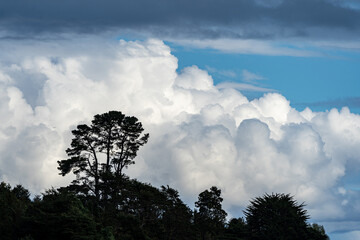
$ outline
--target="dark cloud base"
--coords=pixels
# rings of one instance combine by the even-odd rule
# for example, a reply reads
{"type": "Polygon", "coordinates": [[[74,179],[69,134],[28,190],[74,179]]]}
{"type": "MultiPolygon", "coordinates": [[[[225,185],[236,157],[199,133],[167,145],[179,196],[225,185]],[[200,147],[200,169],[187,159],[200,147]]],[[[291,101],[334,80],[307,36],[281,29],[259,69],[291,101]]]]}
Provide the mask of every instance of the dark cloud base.
{"type": "Polygon", "coordinates": [[[97,1],[93,0],[63,1],[49,1],[43,0],[33,1],[15,0],[0,2],[0,18],[3,37],[11,37],[32,36],[42,33],[64,32],[87,33],[94,33],[116,29],[142,31],[158,37],[170,36],[183,37],[212,38],[226,37],[237,38],[248,38],[305,37],[350,38],[359,37],[360,29],[360,12],[338,1],[322,0],[277,0],[270,1],[258,0],[254,1],[242,0],[229,0],[225,1],[215,0],[199,0],[195,1],[185,0],[177,1],[159,0],[155,1],[143,0],[134,1],[126,0],[111,0],[97,1]]]}

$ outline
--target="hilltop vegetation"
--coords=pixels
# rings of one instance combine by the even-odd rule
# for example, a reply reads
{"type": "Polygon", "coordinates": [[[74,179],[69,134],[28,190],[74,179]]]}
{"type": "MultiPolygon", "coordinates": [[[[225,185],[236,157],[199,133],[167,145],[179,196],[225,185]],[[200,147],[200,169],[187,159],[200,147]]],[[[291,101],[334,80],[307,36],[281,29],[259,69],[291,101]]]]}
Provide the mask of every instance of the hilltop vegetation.
{"type": "Polygon", "coordinates": [[[73,171],[77,178],[68,186],[48,190],[40,196],[30,199],[30,192],[20,185],[13,187],[3,181],[0,186],[0,239],[40,240],[44,239],[109,240],[117,239],[132,240],[169,240],[173,239],[206,240],[260,240],[265,239],[294,240],[298,239],[319,240],[329,239],[321,225],[307,223],[309,217],[302,204],[297,203],[290,194],[267,194],[252,200],[244,212],[245,218],[236,218],[226,221],[227,214],[222,207],[221,190],[215,186],[200,193],[195,204],[195,210],[190,209],[181,199],[178,191],[168,186],[163,186],[159,189],[126,176],[122,170],[133,164],[138,150],[149,140],[149,134],[144,134],[142,124],[134,117],[129,117],[116,110],[93,117],[92,125],[81,124],[74,130],[71,145],[66,151],[69,158],[58,161],[60,174],[65,175],[73,171]]]}

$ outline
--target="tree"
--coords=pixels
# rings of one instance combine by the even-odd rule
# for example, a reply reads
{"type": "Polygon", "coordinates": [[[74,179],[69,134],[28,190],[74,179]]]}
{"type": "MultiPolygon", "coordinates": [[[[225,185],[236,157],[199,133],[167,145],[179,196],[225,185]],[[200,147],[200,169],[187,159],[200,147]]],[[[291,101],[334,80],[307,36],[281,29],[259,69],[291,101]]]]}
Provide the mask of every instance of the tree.
{"type": "Polygon", "coordinates": [[[225,230],[224,239],[230,240],[234,240],[245,239],[247,235],[247,227],[246,223],[243,218],[232,218],[228,223],[225,230]]]}
{"type": "MultiPolygon", "coordinates": [[[[72,170],[77,177],[73,184],[81,187],[80,190],[85,194],[94,194],[98,205],[101,199],[108,199],[111,189],[110,190],[111,181],[118,183],[123,174],[123,169],[134,163],[134,159],[137,155],[137,150],[148,141],[149,134],[141,134],[144,130],[140,121],[135,117],[126,116],[122,113],[118,111],[111,111],[107,113],[95,115],[90,126],[84,124],[78,125],[76,129],[71,132],[74,136],[71,143],[71,147],[66,150],[69,159],[58,161],[60,174],[64,176],[72,170]]],[[[116,188],[116,183],[111,186],[116,188]]],[[[114,193],[119,189],[113,189],[114,193]]]]}
{"type": "Polygon", "coordinates": [[[211,239],[213,235],[218,234],[224,227],[227,214],[222,208],[221,204],[223,200],[221,196],[221,190],[214,186],[209,189],[211,190],[206,190],[199,194],[198,200],[195,204],[195,206],[199,210],[194,212],[195,218],[195,223],[200,233],[202,239],[211,239]]]}
{"type": "Polygon", "coordinates": [[[23,235],[32,237],[39,240],[46,239],[60,240],[64,239],[75,240],[95,240],[97,233],[96,223],[92,214],[86,209],[78,198],[70,192],[64,191],[60,191],[53,189],[45,191],[42,198],[38,197],[33,203],[26,213],[26,218],[22,227],[23,235]]]}
{"type": "Polygon", "coordinates": [[[126,213],[133,216],[137,218],[140,224],[140,227],[144,232],[147,236],[153,239],[159,239],[162,234],[163,230],[160,223],[161,217],[165,211],[164,207],[165,203],[165,196],[156,188],[148,184],[140,182],[134,179],[124,181],[124,186],[122,206],[122,212],[126,213]]]}
{"type": "Polygon", "coordinates": [[[325,230],[323,226],[315,223],[308,225],[309,237],[308,239],[311,240],[329,240],[329,237],[326,235],[325,230]]]}
{"type": "Polygon", "coordinates": [[[175,240],[183,240],[192,239],[193,237],[192,216],[192,212],[190,208],[184,204],[182,200],[180,199],[178,191],[168,186],[161,186],[161,192],[165,197],[164,212],[162,215],[161,220],[164,230],[164,234],[163,239],[170,240],[174,239],[175,240]]]}
{"type": "Polygon", "coordinates": [[[1,239],[7,240],[8,239],[18,239],[21,234],[21,225],[26,211],[30,204],[30,195],[29,191],[20,185],[18,185],[11,189],[10,185],[4,182],[0,182],[0,232],[1,239]]]}
{"type": "Polygon", "coordinates": [[[294,240],[300,239],[298,240],[308,239],[307,221],[309,217],[304,209],[304,204],[299,204],[288,194],[266,194],[262,197],[258,197],[252,200],[244,212],[248,227],[250,239],[259,240],[265,239],[294,240]]]}

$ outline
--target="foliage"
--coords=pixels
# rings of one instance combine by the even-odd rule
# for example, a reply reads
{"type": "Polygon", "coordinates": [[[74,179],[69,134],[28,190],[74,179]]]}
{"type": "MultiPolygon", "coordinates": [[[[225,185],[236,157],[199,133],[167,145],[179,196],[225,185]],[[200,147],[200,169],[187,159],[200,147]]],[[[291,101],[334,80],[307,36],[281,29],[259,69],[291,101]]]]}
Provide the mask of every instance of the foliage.
{"type": "Polygon", "coordinates": [[[118,208],[109,208],[96,217],[91,210],[91,205],[87,204],[89,196],[76,195],[67,188],[51,189],[47,191],[40,197],[35,197],[31,202],[29,192],[20,185],[12,188],[8,184],[0,183],[0,211],[2,218],[0,222],[1,239],[40,240],[44,239],[109,240],[150,240],[154,239],[173,240],[186,240],[209,239],[226,240],[283,239],[329,240],[322,225],[306,223],[308,216],[303,208],[304,204],[298,204],[290,195],[280,194],[265,195],[254,199],[245,211],[246,221],[241,218],[234,218],[225,224],[226,213],[221,206],[222,199],[220,189],[214,187],[199,194],[198,200],[195,204],[197,209],[194,213],[182,202],[177,191],[169,186],[163,186],[159,189],[133,179],[123,178],[121,198],[117,200],[118,208]]]}
{"type": "Polygon", "coordinates": [[[58,161],[59,166],[58,168],[63,176],[67,174],[72,170],[77,177],[73,184],[79,186],[78,191],[86,194],[90,193],[96,196],[97,205],[102,200],[106,200],[110,197],[109,194],[118,192],[118,188],[110,189],[110,185],[117,188],[118,184],[110,184],[111,181],[119,181],[122,177],[122,173],[123,169],[134,163],[134,160],[140,147],[148,141],[149,134],[142,135],[143,129],[142,124],[134,117],[126,116],[122,113],[118,111],[111,111],[107,113],[95,115],[90,126],[85,124],[79,125],[71,132],[74,136],[71,143],[71,147],[66,150],[69,159],[58,161]]]}
{"type": "Polygon", "coordinates": [[[238,240],[245,239],[247,235],[247,225],[243,218],[232,218],[228,223],[225,229],[224,236],[220,239],[234,240],[238,240]]]}
{"type": "Polygon", "coordinates": [[[33,237],[35,239],[68,239],[85,240],[96,239],[96,223],[94,217],[82,204],[80,200],[78,200],[76,196],[68,192],[60,192],[54,189],[51,189],[46,192],[41,199],[37,199],[29,209],[28,209],[23,227],[26,233],[33,237]]]}
{"type": "Polygon", "coordinates": [[[326,235],[324,227],[318,224],[314,223],[308,226],[309,238],[307,239],[312,240],[329,240],[329,237],[326,235]]]}
{"type": "Polygon", "coordinates": [[[21,227],[23,217],[30,203],[30,199],[29,198],[30,194],[28,190],[19,185],[11,189],[10,185],[4,182],[0,182],[0,233],[1,239],[7,240],[19,238],[21,227]]]}
{"type": "Polygon", "coordinates": [[[209,189],[211,190],[206,190],[199,194],[198,200],[194,205],[199,209],[195,213],[195,224],[197,225],[202,239],[208,239],[208,238],[212,239],[212,237],[218,234],[222,231],[224,227],[227,214],[222,208],[221,204],[223,200],[221,196],[221,190],[214,186],[209,189]]]}
{"type": "Polygon", "coordinates": [[[160,219],[164,211],[164,197],[158,189],[154,187],[149,184],[142,183],[136,180],[132,180],[125,178],[122,185],[121,194],[121,201],[118,201],[118,209],[114,209],[115,213],[119,211],[129,215],[133,216],[137,219],[139,226],[146,235],[155,236],[159,236],[162,231],[161,227],[159,224],[160,219]]]}
{"type": "Polygon", "coordinates": [[[193,228],[192,223],[192,212],[189,207],[184,204],[180,198],[178,191],[168,186],[162,186],[161,189],[162,194],[165,196],[164,212],[162,215],[161,222],[164,228],[164,239],[192,239],[193,228]]]}
{"type": "Polygon", "coordinates": [[[249,232],[249,238],[256,240],[266,239],[293,240],[300,239],[298,240],[307,239],[307,224],[306,222],[309,217],[304,209],[304,204],[299,204],[288,194],[265,194],[264,196],[253,199],[250,204],[246,209],[244,213],[245,214],[249,232]]]}

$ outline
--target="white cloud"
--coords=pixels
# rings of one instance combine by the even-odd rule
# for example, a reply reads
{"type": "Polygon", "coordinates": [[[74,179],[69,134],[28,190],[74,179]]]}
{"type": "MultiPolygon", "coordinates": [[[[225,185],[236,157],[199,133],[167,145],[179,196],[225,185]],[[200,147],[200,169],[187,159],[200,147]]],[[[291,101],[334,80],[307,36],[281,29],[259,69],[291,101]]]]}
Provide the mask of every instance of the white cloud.
{"type": "Polygon", "coordinates": [[[313,112],[309,109],[299,112],[292,108],[288,100],[278,93],[268,93],[261,98],[250,101],[230,85],[224,87],[214,86],[212,78],[207,72],[195,66],[186,68],[177,73],[177,60],[170,52],[170,48],[159,40],[109,42],[104,46],[99,46],[103,41],[89,39],[81,44],[76,39],[57,42],[33,42],[30,48],[28,42],[1,42],[0,49],[6,52],[0,60],[0,170],[0,178],[13,183],[20,182],[33,191],[39,191],[52,186],[61,186],[71,179],[58,176],[56,161],[65,158],[65,151],[71,140],[71,131],[77,124],[90,121],[93,115],[111,110],[122,110],[125,114],[137,116],[150,134],[150,142],[142,148],[134,166],[127,171],[131,176],[157,185],[168,184],[178,189],[188,203],[194,202],[198,193],[214,184],[223,189],[226,209],[246,206],[251,198],[267,192],[283,192],[293,194],[299,202],[305,201],[312,217],[322,220],[345,219],[359,214],[357,193],[343,190],[342,179],[354,166],[359,166],[360,116],[351,113],[345,108],[339,112],[335,108],[329,112],[313,112]],[[38,87],[30,89],[25,88],[30,85],[26,79],[38,87]]]}
{"type": "Polygon", "coordinates": [[[340,41],[342,40],[334,41],[336,40],[331,41],[327,40],[328,41],[322,40],[324,41],[308,41],[309,46],[310,45],[315,45],[313,46],[318,47],[326,49],[331,49],[350,50],[350,51],[353,50],[357,51],[360,49],[360,45],[359,41],[340,41]]]}
{"type": "Polygon", "coordinates": [[[262,80],[266,79],[262,76],[248,71],[249,70],[244,69],[242,72],[242,76],[244,81],[249,82],[253,82],[258,80],[262,80]]]}
{"type": "Polygon", "coordinates": [[[206,71],[208,71],[210,73],[215,73],[223,76],[229,78],[235,78],[237,75],[235,71],[229,70],[220,70],[212,67],[206,66],[206,71]]]}
{"type": "Polygon", "coordinates": [[[230,39],[222,38],[220,39],[203,39],[199,40],[193,39],[169,39],[169,41],[176,43],[180,45],[199,48],[203,49],[206,48],[218,50],[227,53],[254,54],[260,55],[279,56],[311,57],[316,57],[324,55],[318,51],[312,51],[306,50],[301,42],[295,40],[292,47],[285,44],[282,44],[281,40],[275,41],[271,41],[248,39],[230,39]]]}
{"type": "Polygon", "coordinates": [[[216,85],[216,87],[220,89],[230,88],[239,90],[240,91],[247,91],[264,92],[275,92],[276,90],[268,88],[261,87],[250,84],[245,83],[227,82],[222,82],[216,85]]]}
{"type": "Polygon", "coordinates": [[[181,74],[177,77],[175,84],[175,86],[186,89],[190,89],[202,91],[210,91],[214,90],[214,86],[212,78],[208,74],[205,70],[201,70],[196,66],[191,66],[193,67],[188,67],[182,70],[181,74]]]}

